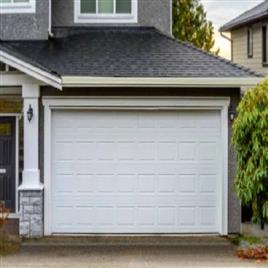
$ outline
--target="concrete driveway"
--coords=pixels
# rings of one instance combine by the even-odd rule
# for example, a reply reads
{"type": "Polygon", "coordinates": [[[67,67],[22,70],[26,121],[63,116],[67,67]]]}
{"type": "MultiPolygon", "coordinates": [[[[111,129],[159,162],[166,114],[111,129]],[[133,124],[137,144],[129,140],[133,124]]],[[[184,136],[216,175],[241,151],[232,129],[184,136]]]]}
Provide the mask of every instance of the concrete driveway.
{"type": "Polygon", "coordinates": [[[242,261],[234,256],[235,248],[231,244],[223,245],[214,245],[180,245],[152,246],[136,245],[124,246],[120,245],[106,246],[102,245],[88,246],[76,246],[68,245],[64,246],[60,245],[55,246],[49,245],[31,245],[23,246],[20,252],[15,255],[1,258],[0,264],[0,268],[27,268],[43,268],[47,267],[52,268],[82,268],[86,267],[89,268],[93,267],[106,268],[150,268],[193,267],[249,267],[268,267],[264,264],[259,264],[252,262],[242,261]]]}

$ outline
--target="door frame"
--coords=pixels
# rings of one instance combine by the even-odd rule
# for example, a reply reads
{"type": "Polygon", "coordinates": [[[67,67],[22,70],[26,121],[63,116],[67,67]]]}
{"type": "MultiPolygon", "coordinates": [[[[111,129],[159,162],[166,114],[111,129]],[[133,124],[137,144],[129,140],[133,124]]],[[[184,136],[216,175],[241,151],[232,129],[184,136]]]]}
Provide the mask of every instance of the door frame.
{"type": "Polygon", "coordinates": [[[13,219],[14,218],[19,218],[18,198],[18,194],[19,178],[19,120],[21,119],[22,115],[18,113],[0,113],[0,117],[14,117],[15,119],[15,212],[9,214],[9,218],[13,219]]]}
{"type": "Polygon", "coordinates": [[[116,97],[112,96],[98,97],[91,97],[85,96],[83,97],[43,97],[44,113],[44,234],[48,236],[53,234],[51,228],[51,217],[52,205],[51,199],[52,195],[51,192],[52,169],[51,165],[52,157],[52,152],[51,148],[52,144],[52,117],[53,111],[60,110],[111,110],[111,109],[118,110],[173,110],[209,110],[220,111],[221,117],[221,139],[222,137],[221,151],[220,172],[222,180],[220,184],[221,185],[220,198],[220,206],[222,210],[220,214],[219,233],[221,235],[228,235],[228,109],[230,102],[230,97],[145,97],[116,97]]]}

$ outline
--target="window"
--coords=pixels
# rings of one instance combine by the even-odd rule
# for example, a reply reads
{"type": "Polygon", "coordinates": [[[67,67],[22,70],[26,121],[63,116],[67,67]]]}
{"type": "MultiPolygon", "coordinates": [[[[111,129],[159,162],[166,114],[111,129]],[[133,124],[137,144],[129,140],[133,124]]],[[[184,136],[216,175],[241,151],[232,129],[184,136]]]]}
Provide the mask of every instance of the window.
{"type": "Polygon", "coordinates": [[[263,25],[263,43],[262,41],[263,45],[263,65],[264,67],[268,67],[268,28],[266,24],[264,27],[263,25]]]}
{"type": "Polygon", "coordinates": [[[36,0],[0,0],[0,14],[4,14],[21,13],[35,13],[35,10],[36,0]]]}
{"type": "Polygon", "coordinates": [[[247,50],[248,58],[252,58],[253,56],[253,30],[252,28],[248,28],[247,35],[247,50]]]}
{"type": "Polygon", "coordinates": [[[78,23],[137,23],[137,0],[74,0],[75,8],[75,22],[78,23]]]}

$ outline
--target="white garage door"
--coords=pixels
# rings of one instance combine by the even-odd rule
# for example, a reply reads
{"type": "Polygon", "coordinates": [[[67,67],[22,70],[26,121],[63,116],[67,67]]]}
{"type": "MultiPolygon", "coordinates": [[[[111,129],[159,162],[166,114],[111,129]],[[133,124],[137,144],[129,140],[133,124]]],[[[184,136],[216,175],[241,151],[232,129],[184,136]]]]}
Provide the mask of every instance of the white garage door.
{"type": "Polygon", "coordinates": [[[216,111],[72,111],[59,110],[53,112],[52,127],[52,205],[51,225],[52,233],[220,233],[220,220],[222,212],[220,203],[222,182],[220,165],[221,159],[221,137],[220,112],[216,111]]]}

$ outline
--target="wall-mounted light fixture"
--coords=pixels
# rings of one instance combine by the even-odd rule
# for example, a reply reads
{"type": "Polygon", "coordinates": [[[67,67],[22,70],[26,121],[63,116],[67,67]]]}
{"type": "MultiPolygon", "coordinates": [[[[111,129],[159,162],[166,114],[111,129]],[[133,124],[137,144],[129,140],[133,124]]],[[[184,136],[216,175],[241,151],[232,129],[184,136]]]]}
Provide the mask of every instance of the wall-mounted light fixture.
{"type": "Polygon", "coordinates": [[[234,121],[234,120],[236,116],[236,111],[232,108],[234,107],[230,106],[228,114],[229,114],[229,119],[230,121],[234,121]]]}
{"type": "Polygon", "coordinates": [[[33,109],[31,105],[29,105],[29,107],[27,111],[27,118],[29,122],[32,120],[33,116],[33,109]]]}

